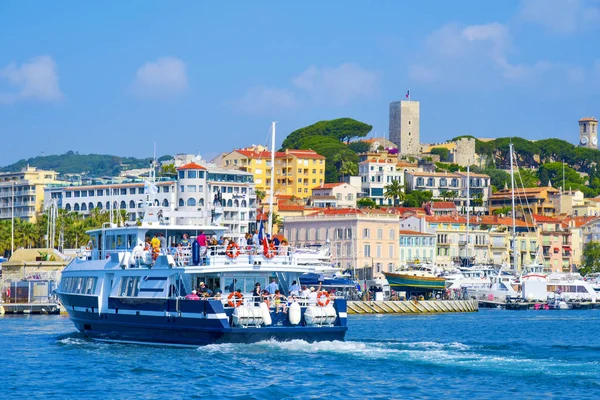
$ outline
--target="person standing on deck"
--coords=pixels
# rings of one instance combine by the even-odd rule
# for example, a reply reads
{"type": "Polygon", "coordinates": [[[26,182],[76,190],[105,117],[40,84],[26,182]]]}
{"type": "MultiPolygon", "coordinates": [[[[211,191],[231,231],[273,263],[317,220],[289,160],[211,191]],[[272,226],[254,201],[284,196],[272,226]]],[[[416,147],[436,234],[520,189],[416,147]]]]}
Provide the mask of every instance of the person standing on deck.
{"type": "Polygon", "coordinates": [[[271,281],[269,285],[267,285],[266,289],[270,294],[274,294],[278,289],[279,291],[279,287],[277,283],[275,278],[271,278],[271,281]]]}
{"type": "Polygon", "coordinates": [[[199,236],[198,234],[197,241],[198,243],[200,248],[200,252],[201,264],[204,265],[205,263],[205,258],[207,251],[207,239],[203,231],[200,231],[199,236]]]}
{"type": "Polygon", "coordinates": [[[289,294],[298,296],[300,292],[301,288],[300,287],[297,283],[297,281],[293,281],[293,282],[289,289],[289,294]]]}

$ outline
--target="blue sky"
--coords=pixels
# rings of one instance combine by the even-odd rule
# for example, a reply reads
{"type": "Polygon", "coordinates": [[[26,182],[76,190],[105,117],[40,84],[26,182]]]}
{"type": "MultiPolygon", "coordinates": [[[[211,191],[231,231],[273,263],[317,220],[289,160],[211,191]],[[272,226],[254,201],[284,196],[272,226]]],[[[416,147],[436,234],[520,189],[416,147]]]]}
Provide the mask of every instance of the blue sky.
{"type": "Polygon", "coordinates": [[[577,143],[579,117],[600,115],[600,0],[501,0],[413,1],[191,2],[140,1],[60,2],[0,1],[0,165],[7,165],[22,158],[73,151],[143,157],[152,155],[154,141],[159,154],[199,153],[208,158],[236,147],[268,143],[269,122],[278,120],[278,144],[291,131],[323,119],[350,117],[374,125],[374,136],[388,135],[388,102],[402,99],[409,88],[412,99],[421,101],[421,142],[440,142],[465,133],[481,137],[519,136],[529,139],[556,137],[577,143]]]}

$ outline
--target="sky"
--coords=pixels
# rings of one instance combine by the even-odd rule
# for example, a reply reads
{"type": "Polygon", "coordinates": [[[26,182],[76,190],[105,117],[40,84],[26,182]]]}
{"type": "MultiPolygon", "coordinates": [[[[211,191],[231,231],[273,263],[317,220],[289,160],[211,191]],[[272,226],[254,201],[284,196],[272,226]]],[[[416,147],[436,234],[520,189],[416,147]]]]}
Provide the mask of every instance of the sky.
{"type": "Polygon", "coordinates": [[[50,2],[7,0],[0,2],[0,165],[7,165],[24,158],[75,151],[151,158],[155,142],[158,154],[195,153],[209,160],[219,153],[254,144],[269,144],[270,121],[277,121],[277,145],[294,130],[321,120],[349,117],[373,125],[372,137],[387,137],[389,102],[404,99],[407,89],[421,104],[421,143],[441,142],[466,133],[479,137],[517,136],[532,140],[554,137],[578,143],[578,119],[600,114],[600,0],[492,0],[360,1],[344,0],[288,2],[262,1],[125,1],[88,2],[72,1],[50,2]]]}

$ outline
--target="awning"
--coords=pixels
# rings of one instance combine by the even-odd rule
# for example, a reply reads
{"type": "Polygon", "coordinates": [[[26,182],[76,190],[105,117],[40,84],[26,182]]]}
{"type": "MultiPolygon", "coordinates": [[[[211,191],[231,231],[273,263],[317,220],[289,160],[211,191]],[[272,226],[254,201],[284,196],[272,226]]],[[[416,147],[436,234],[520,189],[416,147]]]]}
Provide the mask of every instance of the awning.
{"type": "Polygon", "coordinates": [[[571,247],[569,246],[563,245],[563,250],[566,251],[571,251],[571,247]]]}
{"type": "Polygon", "coordinates": [[[560,249],[556,247],[554,249],[554,253],[559,253],[560,251],[560,249]]]}

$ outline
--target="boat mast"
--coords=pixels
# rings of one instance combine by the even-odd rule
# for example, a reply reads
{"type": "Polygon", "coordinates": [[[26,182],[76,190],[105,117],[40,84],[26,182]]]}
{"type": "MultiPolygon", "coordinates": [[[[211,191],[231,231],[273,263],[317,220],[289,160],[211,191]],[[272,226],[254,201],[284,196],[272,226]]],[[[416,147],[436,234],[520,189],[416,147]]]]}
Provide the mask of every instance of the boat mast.
{"type": "Polygon", "coordinates": [[[512,216],[512,242],[513,260],[514,264],[513,264],[515,273],[517,270],[517,266],[516,243],[516,222],[515,220],[516,216],[515,211],[515,195],[514,178],[513,155],[513,144],[511,143],[509,144],[510,156],[510,165],[511,187],[511,200],[512,212],[511,210],[512,216]]]}
{"type": "Polygon", "coordinates": [[[268,234],[272,236],[273,212],[274,183],[275,156],[275,140],[276,126],[276,122],[272,122],[271,137],[271,165],[270,184],[269,207],[268,230],[268,234]]]}
{"type": "Polygon", "coordinates": [[[467,208],[466,215],[467,220],[466,223],[466,254],[467,266],[471,266],[469,256],[469,247],[470,239],[469,241],[470,219],[470,167],[468,164],[467,169],[467,195],[466,204],[467,208]]]}

